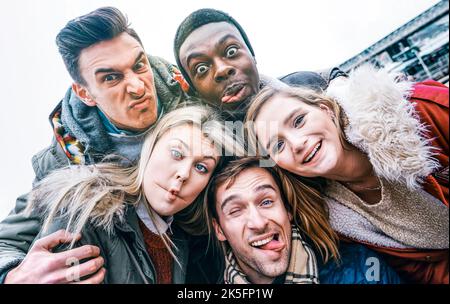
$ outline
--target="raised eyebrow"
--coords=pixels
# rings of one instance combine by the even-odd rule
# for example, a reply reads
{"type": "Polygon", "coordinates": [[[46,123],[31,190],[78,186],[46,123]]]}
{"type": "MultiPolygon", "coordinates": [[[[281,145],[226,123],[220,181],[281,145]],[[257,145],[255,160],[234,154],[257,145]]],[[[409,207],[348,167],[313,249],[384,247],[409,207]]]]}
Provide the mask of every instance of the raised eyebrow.
{"type": "Polygon", "coordinates": [[[261,192],[267,190],[274,190],[272,191],[276,192],[276,190],[272,185],[268,184],[265,184],[257,186],[254,190],[256,192],[261,192]]]}
{"type": "Polygon", "coordinates": [[[227,41],[229,39],[234,39],[239,40],[234,34],[228,33],[230,34],[227,34],[220,38],[216,44],[216,47],[221,45],[227,41]]]}
{"type": "Polygon", "coordinates": [[[186,64],[189,68],[190,63],[192,60],[197,58],[205,56],[204,55],[204,54],[199,52],[195,52],[190,54],[187,56],[186,63],[186,64]]]}

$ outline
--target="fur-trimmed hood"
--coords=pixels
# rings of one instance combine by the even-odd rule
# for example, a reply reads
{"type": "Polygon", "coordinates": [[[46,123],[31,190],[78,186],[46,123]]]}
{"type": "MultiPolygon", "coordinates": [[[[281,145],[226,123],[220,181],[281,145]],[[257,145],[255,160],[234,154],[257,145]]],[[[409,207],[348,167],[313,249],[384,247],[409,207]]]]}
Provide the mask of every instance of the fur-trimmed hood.
{"type": "Polygon", "coordinates": [[[355,146],[367,153],[377,175],[391,181],[404,182],[411,190],[420,187],[420,182],[440,165],[433,157],[434,149],[425,135],[427,127],[421,123],[412,103],[408,99],[413,90],[413,83],[404,81],[396,81],[396,75],[390,74],[385,70],[378,70],[368,64],[352,71],[347,79],[332,82],[328,88],[326,94],[334,99],[340,104],[346,115],[349,122],[344,131],[348,141],[355,146]]]}

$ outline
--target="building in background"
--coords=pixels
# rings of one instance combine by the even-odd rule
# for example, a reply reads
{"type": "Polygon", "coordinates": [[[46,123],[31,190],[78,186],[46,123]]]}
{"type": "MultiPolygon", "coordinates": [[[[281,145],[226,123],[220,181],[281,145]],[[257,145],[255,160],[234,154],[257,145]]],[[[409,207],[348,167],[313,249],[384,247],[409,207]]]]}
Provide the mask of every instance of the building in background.
{"type": "Polygon", "coordinates": [[[362,52],[350,59],[340,65],[341,69],[347,72],[355,68],[364,63],[369,62],[379,67],[383,67],[393,72],[403,73],[416,81],[421,81],[430,78],[448,84],[449,74],[449,0],[443,0],[371,46],[362,52]]]}

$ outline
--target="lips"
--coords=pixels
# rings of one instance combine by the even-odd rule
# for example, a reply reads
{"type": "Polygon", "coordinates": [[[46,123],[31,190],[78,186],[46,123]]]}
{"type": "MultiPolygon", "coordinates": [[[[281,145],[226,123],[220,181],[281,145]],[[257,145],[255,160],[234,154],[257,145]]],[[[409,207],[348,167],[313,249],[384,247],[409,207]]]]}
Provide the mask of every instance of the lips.
{"type": "Polygon", "coordinates": [[[134,100],[128,104],[128,108],[131,109],[139,105],[144,103],[151,98],[149,95],[147,95],[137,100],[134,100]]]}
{"type": "Polygon", "coordinates": [[[246,86],[245,83],[234,83],[226,87],[221,99],[222,103],[230,103],[238,101],[240,101],[245,98],[244,97],[245,91],[246,86]]]}
{"type": "Polygon", "coordinates": [[[304,159],[302,163],[303,164],[305,164],[311,162],[312,160],[317,154],[320,150],[322,145],[322,141],[320,141],[309,150],[304,159]]]}
{"type": "Polygon", "coordinates": [[[250,243],[251,246],[258,249],[262,250],[281,251],[285,246],[284,242],[280,241],[279,238],[279,234],[270,234],[272,235],[265,236],[262,238],[258,238],[258,239],[251,242],[250,243]]]}
{"type": "Polygon", "coordinates": [[[169,201],[173,201],[178,198],[181,198],[178,196],[179,190],[173,189],[173,187],[172,186],[169,190],[162,186],[157,183],[155,183],[156,185],[165,191],[166,191],[166,197],[169,201]]]}

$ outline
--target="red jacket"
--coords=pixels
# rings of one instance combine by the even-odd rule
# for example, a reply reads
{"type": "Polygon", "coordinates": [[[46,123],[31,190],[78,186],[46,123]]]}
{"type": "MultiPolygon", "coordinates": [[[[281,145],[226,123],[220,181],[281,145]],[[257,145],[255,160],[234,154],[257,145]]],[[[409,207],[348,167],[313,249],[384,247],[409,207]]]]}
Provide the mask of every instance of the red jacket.
{"type": "MultiPolygon", "coordinates": [[[[447,207],[449,203],[449,90],[447,86],[435,81],[425,81],[415,85],[410,101],[415,103],[415,108],[420,118],[421,122],[429,126],[429,131],[428,135],[432,145],[440,149],[436,156],[442,167],[425,179],[424,189],[429,193],[441,200],[447,207]]],[[[378,247],[372,244],[365,243],[366,246],[378,252],[383,253],[387,261],[402,277],[411,282],[437,284],[442,283],[449,284],[449,250],[395,249],[397,248],[378,247]]],[[[345,237],[340,238],[345,241],[352,241],[345,237]]]]}

